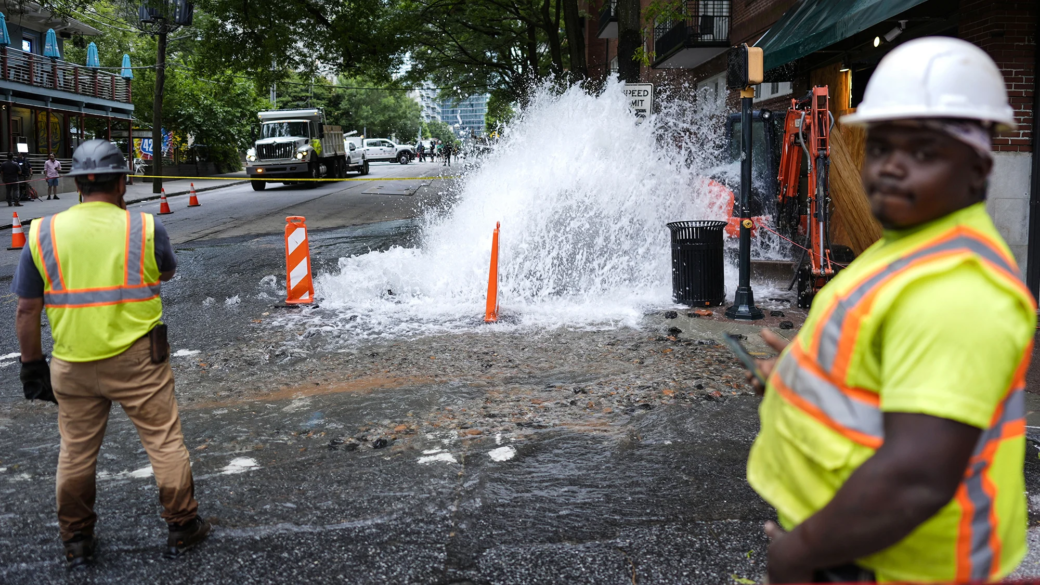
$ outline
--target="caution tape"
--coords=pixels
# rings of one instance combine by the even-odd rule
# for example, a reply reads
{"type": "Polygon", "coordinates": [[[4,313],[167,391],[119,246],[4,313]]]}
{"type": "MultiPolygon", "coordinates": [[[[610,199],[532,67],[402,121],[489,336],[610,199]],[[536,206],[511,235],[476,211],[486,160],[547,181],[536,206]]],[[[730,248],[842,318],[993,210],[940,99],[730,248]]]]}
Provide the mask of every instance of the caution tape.
{"type": "Polygon", "coordinates": [[[367,177],[363,178],[358,177],[352,178],[317,178],[271,177],[206,177],[170,176],[131,175],[135,178],[171,179],[206,180],[249,181],[298,182],[308,181],[321,182],[369,181],[412,181],[454,179],[460,178],[458,176],[411,177],[383,177],[371,178],[367,177]]]}

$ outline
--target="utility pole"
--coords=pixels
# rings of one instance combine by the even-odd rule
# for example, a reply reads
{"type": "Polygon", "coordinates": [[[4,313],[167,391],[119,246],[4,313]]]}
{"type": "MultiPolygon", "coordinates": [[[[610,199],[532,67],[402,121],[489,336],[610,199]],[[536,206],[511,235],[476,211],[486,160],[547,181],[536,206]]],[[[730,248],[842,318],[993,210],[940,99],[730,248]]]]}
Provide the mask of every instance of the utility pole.
{"type": "Polygon", "coordinates": [[[741,97],[741,173],[739,203],[740,223],[738,264],[739,274],[738,287],[735,294],[734,303],[724,312],[727,318],[737,320],[756,320],[764,317],[763,312],[755,306],[753,293],[750,282],[750,239],[753,223],[749,205],[752,177],[752,106],[754,95],[753,85],[762,83],[763,71],[762,49],[758,48],[750,48],[745,44],[730,51],[727,84],[730,89],[739,89],[741,97]]]}

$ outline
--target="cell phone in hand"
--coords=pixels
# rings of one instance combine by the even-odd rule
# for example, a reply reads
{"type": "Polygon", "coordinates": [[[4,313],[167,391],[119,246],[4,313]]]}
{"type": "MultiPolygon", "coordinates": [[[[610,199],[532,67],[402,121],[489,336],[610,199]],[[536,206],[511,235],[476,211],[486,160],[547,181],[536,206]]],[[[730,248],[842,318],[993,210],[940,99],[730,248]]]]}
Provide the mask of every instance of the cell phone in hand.
{"type": "Polygon", "coordinates": [[[737,337],[729,333],[723,334],[723,341],[726,345],[735,355],[738,359],[754,376],[765,388],[766,380],[757,363],[756,359],[750,354],[737,337]]]}

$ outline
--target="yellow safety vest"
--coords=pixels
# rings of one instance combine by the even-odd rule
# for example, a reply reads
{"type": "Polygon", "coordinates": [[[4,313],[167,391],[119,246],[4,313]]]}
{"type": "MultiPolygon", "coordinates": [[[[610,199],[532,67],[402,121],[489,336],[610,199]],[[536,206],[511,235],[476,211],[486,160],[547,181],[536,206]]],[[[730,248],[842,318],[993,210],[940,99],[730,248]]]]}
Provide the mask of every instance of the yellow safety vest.
{"type": "Polygon", "coordinates": [[[126,211],[108,203],[92,202],[77,205],[64,212],[32,221],[29,235],[29,244],[34,262],[44,281],[44,302],[54,341],[53,355],[65,361],[84,362],[105,359],[122,353],[159,323],[162,315],[159,272],[154,250],[154,217],[150,214],[126,211]]]}
{"type": "MultiPolygon", "coordinates": [[[[885,314],[908,284],[972,262],[1020,303],[1022,310],[1006,318],[1035,320],[1036,302],[1020,278],[1018,267],[980,204],[962,212],[957,221],[933,221],[934,226],[895,241],[876,243],[820,292],[800,333],[781,354],[760,407],[761,429],[748,461],[748,481],[777,511],[782,524],[791,530],[827,504],[851,474],[877,451],[884,441],[883,413],[880,407],[880,364],[876,354],[885,314]]],[[[899,543],[855,562],[876,572],[880,581],[983,581],[1001,578],[1013,570],[1025,555],[1026,508],[1023,471],[1025,417],[1023,389],[1032,347],[1027,347],[1002,401],[981,436],[954,499],[899,543]]]]}

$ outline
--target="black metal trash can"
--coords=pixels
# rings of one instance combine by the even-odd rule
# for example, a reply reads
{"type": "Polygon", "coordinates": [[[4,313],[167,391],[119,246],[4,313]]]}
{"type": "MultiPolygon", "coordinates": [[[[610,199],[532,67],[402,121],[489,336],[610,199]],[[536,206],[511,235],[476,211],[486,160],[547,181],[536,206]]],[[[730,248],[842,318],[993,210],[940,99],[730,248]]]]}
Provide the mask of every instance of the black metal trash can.
{"type": "Polygon", "coordinates": [[[722,221],[680,221],[666,224],[671,233],[673,301],[691,306],[705,306],[722,305],[725,299],[723,240],[724,229],[727,223],[722,221]]]}

